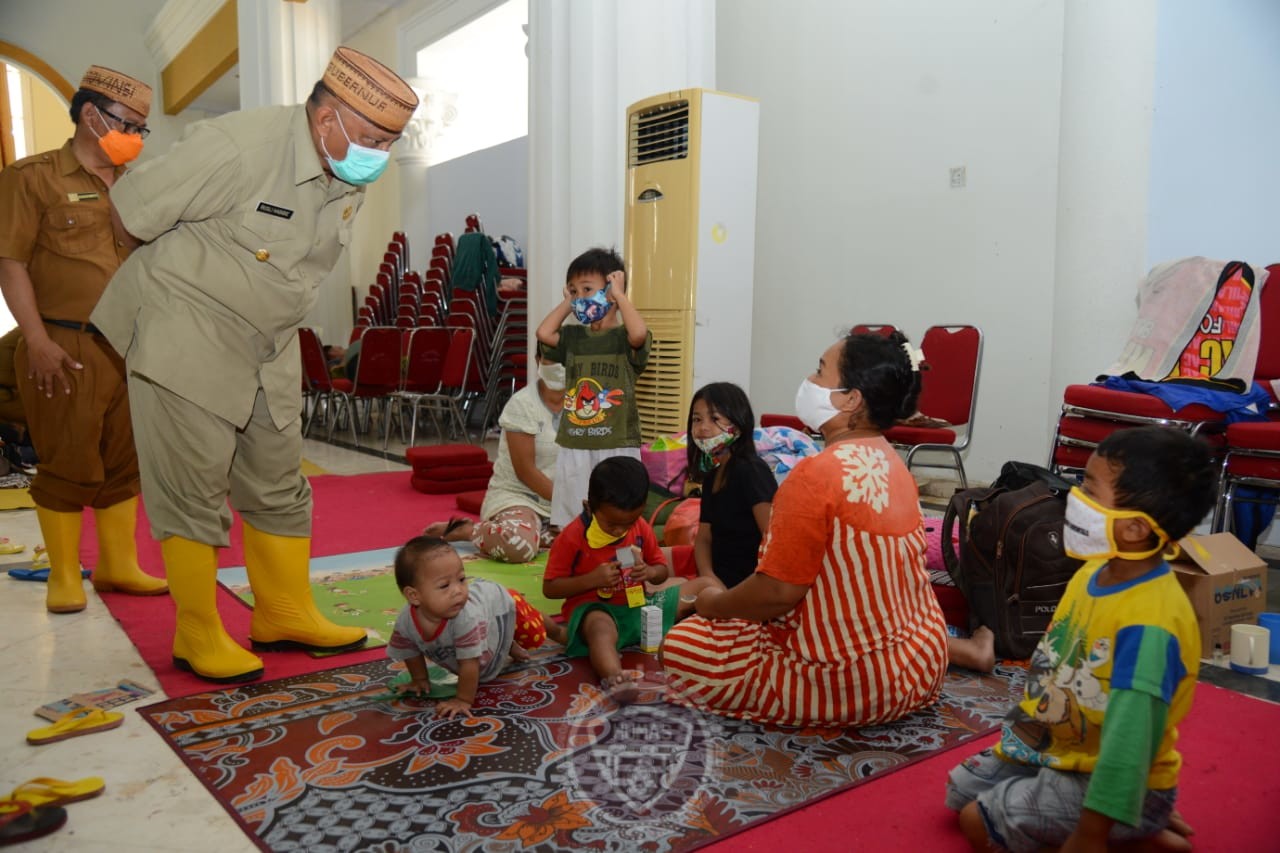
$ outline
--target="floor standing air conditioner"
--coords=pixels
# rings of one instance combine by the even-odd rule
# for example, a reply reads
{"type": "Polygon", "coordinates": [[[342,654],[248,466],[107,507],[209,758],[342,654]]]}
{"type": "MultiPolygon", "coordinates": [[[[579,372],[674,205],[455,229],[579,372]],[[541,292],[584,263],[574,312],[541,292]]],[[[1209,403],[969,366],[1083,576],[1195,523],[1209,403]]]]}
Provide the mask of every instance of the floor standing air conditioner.
{"type": "Polygon", "coordinates": [[[654,336],[648,366],[637,382],[636,396],[644,440],[685,431],[688,402],[694,391],[710,381],[732,381],[749,392],[758,139],[759,103],[754,99],[702,89],[689,89],[652,97],[633,104],[627,112],[628,136],[624,257],[629,267],[629,294],[654,336]]]}

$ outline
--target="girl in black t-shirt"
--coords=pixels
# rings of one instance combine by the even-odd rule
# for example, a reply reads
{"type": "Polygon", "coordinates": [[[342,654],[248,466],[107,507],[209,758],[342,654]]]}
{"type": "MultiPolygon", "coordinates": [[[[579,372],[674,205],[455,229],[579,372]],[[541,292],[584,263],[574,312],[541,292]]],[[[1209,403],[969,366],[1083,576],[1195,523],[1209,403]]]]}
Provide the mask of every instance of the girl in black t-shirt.
{"type": "Polygon", "coordinates": [[[755,419],[747,394],[738,386],[727,381],[707,384],[693,395],[688,420],[688,469],[690,478],[701,481],[702,494],[698,530],[694,540],[694,554],[698,576],[716,576],[727,588],[736,585],[755,571],[759,546],[769,523],[772,502],[777,486],[775,477],[756,451],[753,435],[755,419]]]}

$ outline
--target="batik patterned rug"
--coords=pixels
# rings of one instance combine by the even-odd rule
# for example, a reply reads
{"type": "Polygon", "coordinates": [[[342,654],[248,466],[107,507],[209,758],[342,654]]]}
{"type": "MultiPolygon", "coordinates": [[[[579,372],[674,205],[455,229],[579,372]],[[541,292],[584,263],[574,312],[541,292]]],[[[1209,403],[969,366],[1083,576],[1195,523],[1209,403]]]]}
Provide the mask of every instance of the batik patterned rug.
{"type": "Polygon", "coordinates": [[[953,670],[940,703],[896,723],[859,729],[774,729],[694,712],[662,701],[663,686],[652,655],[627,654],[624,663],[644,673],[637,701],[620,706],[598,687],[586,663],[547,652],[480,689],[474,719],[437,719],[432,701],[388,698],[387,685],[399,672],[390,662],[379,661],[168,700],[140,710],[264,850],[340,851],[686,850],[724,837],[757,822],[991,732],[1021,688],[1022,670],[1002,667],[989,677],[953,670]]]}

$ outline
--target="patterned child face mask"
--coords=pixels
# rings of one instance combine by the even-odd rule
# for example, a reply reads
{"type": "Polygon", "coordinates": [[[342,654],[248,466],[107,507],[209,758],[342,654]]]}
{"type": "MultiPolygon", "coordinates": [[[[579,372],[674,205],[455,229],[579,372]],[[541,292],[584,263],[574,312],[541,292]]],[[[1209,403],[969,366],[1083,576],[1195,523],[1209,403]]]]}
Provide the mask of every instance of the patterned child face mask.
{"type": "Polygon", "coordinates": [[[1068,496],[1064,522],[1064,550],[1068,556],[1085,560],[1108,559],[1120,557],[1127,559],[1143,559],[1160,552],[1170,538],[1149,515],[1142,511],[1110,509],[1102,506],[1088,496],[1078,487],[1073,487],[1068,496]],[[1155,548],[1143,552],[1121,551],[1116,540],[1114,525],[1116,520],[1139,518],[1147,522],[1159,540],[1155,548]]]}
{"type": "Polygon", "coordinates": [[[738,436],[736,430],[729,428],[716,435],[705,438],[695,438],[693,443],[704,453],[710,455],[714,455],[718,450],[731,444],[735,441],[738,436]]]}
{"type": "Polygon", "coordinates": [[[611,306],[606,294],[612,283],[607,283],[605,287],[588,297],[582,297],[572,300],[571,307],[576,317],[582,324],[587,325],[600,321],[606,316],[611,306]]]}

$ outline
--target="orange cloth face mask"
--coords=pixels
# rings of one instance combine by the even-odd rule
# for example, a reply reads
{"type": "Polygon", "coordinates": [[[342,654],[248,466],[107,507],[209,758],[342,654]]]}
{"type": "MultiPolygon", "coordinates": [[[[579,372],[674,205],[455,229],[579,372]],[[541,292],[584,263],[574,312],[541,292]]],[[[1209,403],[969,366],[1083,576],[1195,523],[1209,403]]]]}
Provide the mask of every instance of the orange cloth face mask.
{"type": "Polygon", "coordinates": [[[115,166],[123,165],[136,159],[143,149],[144,143],[142,137],[137,134],[127,134],[111,128],[107,123],[98,110],[100,121],[109,129],[105,136],[99,135],[90,127],[91,132],[94,132],[100,146],[115,166]]]}

